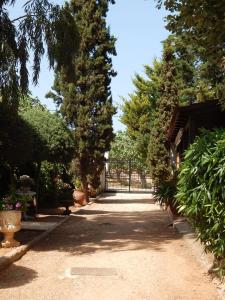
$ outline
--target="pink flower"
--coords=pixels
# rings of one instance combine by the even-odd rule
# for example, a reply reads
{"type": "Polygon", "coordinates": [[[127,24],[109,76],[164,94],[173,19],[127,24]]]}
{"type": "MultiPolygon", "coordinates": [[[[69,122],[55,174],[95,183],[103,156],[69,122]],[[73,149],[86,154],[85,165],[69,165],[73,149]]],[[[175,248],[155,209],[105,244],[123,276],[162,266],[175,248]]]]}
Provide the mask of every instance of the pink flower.
{"type": "Polygon", "coordinates": [[[17,202],[15,206],[16,208],[20,208],[21,207],[21,203],[17,202]]]}

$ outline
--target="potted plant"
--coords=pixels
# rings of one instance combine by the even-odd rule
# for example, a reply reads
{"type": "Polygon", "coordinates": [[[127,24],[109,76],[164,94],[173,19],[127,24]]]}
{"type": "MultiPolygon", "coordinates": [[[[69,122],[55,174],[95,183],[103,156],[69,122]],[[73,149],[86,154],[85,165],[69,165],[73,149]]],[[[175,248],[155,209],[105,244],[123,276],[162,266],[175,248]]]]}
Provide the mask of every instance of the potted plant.
{"type": "Polygon", "coordinates": [[[26,197],[25,197],[21,195],[17,195],[15,190],[13,189],[10,194],[9,196],[3,197],[0,200],[0,232],[2,232],[4,236],[4,238],[2,242],[1,243],[2,247],[6,248],[19,246],[20,244],[19,242],[14,239],[14,234],[21,229],[21,212],[25,210],[26,208],[26,197]]]}
{"type": "Polygon", "coordinates": [[[83,191],[81,181],[78,179],[76,179],[75,182],[75,188],[73,193],[73,197],[78,204],[82,206],[86,205],[87,204],[87,200],[85,196],[85,193],[83,191]]]}

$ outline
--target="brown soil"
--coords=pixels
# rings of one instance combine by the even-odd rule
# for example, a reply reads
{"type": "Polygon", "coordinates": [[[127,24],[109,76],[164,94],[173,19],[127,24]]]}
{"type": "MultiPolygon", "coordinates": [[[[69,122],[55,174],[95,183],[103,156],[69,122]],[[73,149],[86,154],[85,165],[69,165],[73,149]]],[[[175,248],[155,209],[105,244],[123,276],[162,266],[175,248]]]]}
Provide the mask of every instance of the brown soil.
{"type": "Polygon", "coordinates": [[[170,300],[182,299],[187,300],[210,300],[219,299],[216,289],[208,275],[204,273],[182,238],[172,227],[168,226],[170,222],[166,213],[161,211],[150,199],[150,195],[144,194],[122,194],[112,195],[108,194],[95,204],[86,207],[76,214],[72,215],[69,219],[38,244],[21,259],[0,274],[0,300],[12,299],[31,300],[59,300],[63,299],[86,300],[170,300]],[[106,276],[71,275],[71,268],[113,268],[118,275],[106,276]]]}

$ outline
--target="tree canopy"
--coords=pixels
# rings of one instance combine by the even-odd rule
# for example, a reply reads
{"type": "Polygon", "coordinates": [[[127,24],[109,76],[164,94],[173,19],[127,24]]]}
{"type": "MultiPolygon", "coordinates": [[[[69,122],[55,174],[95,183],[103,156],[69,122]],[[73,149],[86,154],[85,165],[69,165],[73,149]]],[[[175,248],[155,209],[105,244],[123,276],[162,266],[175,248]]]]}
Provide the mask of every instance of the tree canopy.
{"type": "Polygon", "coordinates": [[[143,158],[143,159],[147,159],[147,151],[149,139],[150,127],[152,116],[153,111],[155,110],[157,98],[159,97],[159,89],[160,79],[159,75],[160,69],[160,62],[154,60],[153,67],[146,65],[144,68],[146,77],[140,76],[139,74],[135,74],[133,82],[135,89],[134,93],[128,95],[128,98],[123,97],[122,112],[123,112],[121,120],[127,127],[127,131],[129,136],[136,141],[136,146],[143,158]]]}
{"type": "Polygon", "coordinates": [[[56,93],[49,93],[49,96],[53,97],[60,106],[60,110],[65,119],[73,129],[74,139],[76,144],[74,156],[74,169],[81,179],[84,191],[87,197],[87,189],[88,183],[98,185],[100,174],[104,166],[104,153],[109,150],[111,141],[113,137],[112,116],[115,112],[112,102],[110,87],[111,77],[115,75],[112,66],[112,61],[111,56],[116,54],[114,45],[115,39],[110,33],[109,29],[106,24],[106,16],[108,9],[108,3],[114,1],[103,0],[99,1],[93,0],[73,0],[67,5],[71,12],[77,25],[80,39],[80,45],[75,57],[74,71],[75,77],[67,77],[62,67],[56,74],[54,89],[56,93]]]}
{"type": "Polygon", "coordinates": [[[128,161],[132,161],[132,168],[136,169],[137,171],[141,171],[143,172],[147,170],[147,165],[145,160],[142,156],[138,149],[136,141],[129,136],[127,132],[120,131],[116,133],[114,141],[111,144],[111,148],[109,152],[110,166],[114,167],[114,161],[117,161],[116,164],[117,168],[119,164],[119,160],[121,163],[121,168],[124,168],[124,166],[128,167],[128,161]],[[125,162],[124,164],[122,163],[125,162]]]}
{"type": "Polygon", "coordinates": [[[225,1],[223,0],[218,1],[214,0],[207,1],[203,0],[173,0],[167,1],[161,0],[157,0],[159,8],[163,4],[169,13],[167,17],[167,29],[178,35],[182,35],[186,42],[193,45],[202,58],[206,58],[217,63],[224,69],[225,45],[225,30],[224,13],[225,1]]]}
{"type": "Polygon", "coordinates": [[[27,125],[31,128],[32,132],[33,146],[30,150],[32,154],[32,162],[41,162],[45,160],[52,162],[58,162],[62,163],[70,161],[73,155],[74,151],[74,142],[71,130],[67,128],[65,123],[60,115],[55,113],[51,113],[38,101],[34,99],[26,98],[23,104],[20,108],[20,116],[27,125]]]}
{"type": "Polygon", "coordinates": [[[199,92],[202,92],[210,98],[218,98],[224,110],[225,104],[225,51],[225,29],[224,14],[225,0],[212,0],[208,1],[202,0],[170,0],[172,1],[157,0],[158,7],[164,5],[168,13],[166,18],[167,22],[166,28],[173,34],[182,39],[186,47],[191,47],[195,53],[197,60],[196,68],[199,65],[201,80],[199,83],[199,92]]]}
{"type": "Polygon", "coordinates": [[[67,65],[68,59],[77,47],[77,39],[75,22],[71,27],[71,18],[65,13],[65,9],[60,9],[59,5],[53,5],[50,1],[44,0],[29,0],[22,6],[23,14],[13,19],[11,18],[10,11],[15,3],[15,0],[4,0],[0,2],[0,22],[1,26],[0,41],[1,42],[0,53],[0,105],[7,104],[12,110],[16,111],[20,94],[28,92],[28,87],[29,77],[27,65],[29,59],[33,56],[33,71],[32,78],[34,83],[37,83],[40,70],[40,65],[41,59],[45,52],[45,44],[46,46],[50,67],[67,65]],[[65,39],[71,44],[65,51],[64,45],[65,39]],[[65,36],[64,32],[68,33],[65,36]]]}
{"type": "Polygon", "coordinates": [[[136,141],[136,147],[143,158],[148,160],[148,164],[155,180],[166,177],[170,174],[168,154],[166,147],[166,134],[172,115],[174,108],[179,104],[191,103],[196,101],[197,95],[205,96],[207,89],[200,91],[198,90],[199,78],[199,72],[195,66],[196,62],[196,57],[191,47],[186,46],[180,38],[173,35],[163,42],[163,53],[162,60],[156,61],[155,59],[152,66],[145,66],[145,77],[136,74],[134,80],[135,92],[129,95],[129,99],[125,99],[122,108],[123,114],[121,120],[127,127],[129,136],[136,141]]]}

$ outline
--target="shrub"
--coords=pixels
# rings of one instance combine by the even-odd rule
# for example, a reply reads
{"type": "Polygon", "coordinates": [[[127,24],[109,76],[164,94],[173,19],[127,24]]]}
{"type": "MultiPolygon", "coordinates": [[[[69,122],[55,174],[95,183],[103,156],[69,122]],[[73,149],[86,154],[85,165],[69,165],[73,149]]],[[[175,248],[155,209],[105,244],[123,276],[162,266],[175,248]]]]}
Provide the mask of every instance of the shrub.
{"type": "Polygon", "coordinates": [[[154,193],[154,197],[157,202],[161,205],[164,204],[167,206],[169,205],[174,206],[174,200],[176,189],[176,185],[175,180],[166,180],[168,181],[163,181],[157,185],[156,189],[154,193]]]}
{"type": "Polygon", "coordinates": [[[220,261],[225,257],[225,174],[225,130],[220,129],[216,129],[212,131],[203,130],[201,134],[187,150],[179,173],[176,198],[179,205],[179,211],[186,215],[197,230],[199,239],[204,243],[205,249],[213,252],[217,260],[220,261]]]}

